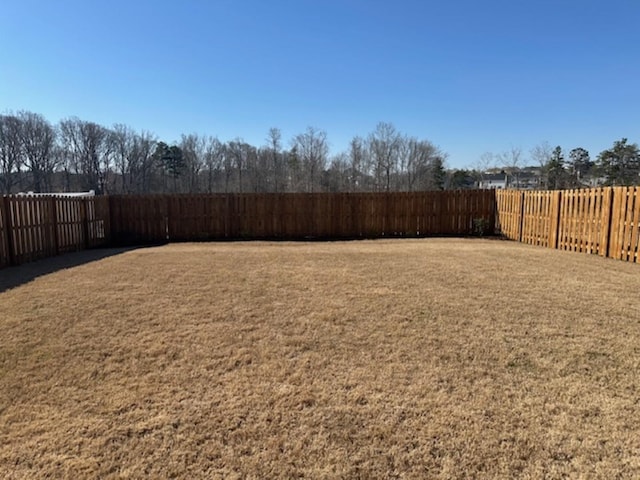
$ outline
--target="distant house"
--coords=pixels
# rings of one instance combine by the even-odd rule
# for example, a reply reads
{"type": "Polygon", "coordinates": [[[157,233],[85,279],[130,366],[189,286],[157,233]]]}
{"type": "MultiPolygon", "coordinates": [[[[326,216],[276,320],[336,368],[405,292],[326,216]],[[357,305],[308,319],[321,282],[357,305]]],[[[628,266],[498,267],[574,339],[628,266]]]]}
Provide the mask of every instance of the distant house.
{"type": "Polygon", "coordinates": [[[540,168],[536,167],[527,167],[513,174],[511,180],[510,188],[529,189],[539,189],[543,187],[542,182],[542,172],[540,168]]]}
{"type": "Polygon", "coordinates": [[[477,183],[477,188],[482,189],[503,189],[507,188],[508,180],[506,173],[485,173],[477,183]]]}
{"type": "Polygon", "coordinates": [[[539,189],[543,187],[542,169],[538,167],[526,167],[510,171],[502,170],[498,172],[494,171],[485,172],[477,183],[477,188],[486,189],[539,189]]]}
{"type": "Polygon", "coordinates": [[[605,185],[607,181],[607,178],[603,176],[598,176],[594,175],[592,176],[586,176],[580,179],[582,185],[590,188],[601,187],[605,185]]]}

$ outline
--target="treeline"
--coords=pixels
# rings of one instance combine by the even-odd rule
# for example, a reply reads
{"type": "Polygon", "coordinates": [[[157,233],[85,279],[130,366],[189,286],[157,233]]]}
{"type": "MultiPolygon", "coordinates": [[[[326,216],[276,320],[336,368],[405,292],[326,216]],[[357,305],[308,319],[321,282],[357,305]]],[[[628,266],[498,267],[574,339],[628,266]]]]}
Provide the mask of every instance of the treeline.
{"type": "Polygon", "coordinates": [[[547,161],[544,165],[544,172],[546,176],[546,186],[550,189],[563,189],[591,185],[624,186],[640,184],[640,149],[637,144],[628,142],[627,138],[615,141],[612,147],[599,153],[595,161],[591,160],[589,152],[582,148],[572,149],[567,156],[560,146],[555,147],[549,156],[547,161]]]}
{"type": "Polygon", "coordinates": [[[75,118],[65,119],[54,125],[40,114],[21,110],[14,114],[0,115],[0,193],[85,191],[92,190],[99,194],[140,193],[295,192],[341,191],[410,191],[444,189],[448,179],[444,163],[446,155],[430,141],[404,135],[389,123],[380,123],[368,136],[352,138],[347,151],[330,156],[326,131],[310,127],[285,143],[278,128],[268,130],[264,145],[254,146],[238,138],[223,142],[216,137],[196,134],[182,135],[179,142],[169,145],[148,131],[136,131],[125,125],[118,124],[108,127],[75,118]]]}
{"type": "Polygon", "coordinates": [[[640,184],[640,149],[636,143],[630,143],[626,137],[614,142],[612,147],[601,152],[593,160],[588,150],[581,147],[571,149],[567,154],[560,145],[553,148],[545,141],[537,145],[530,151],[530,157],[525,159],[522,150],[516,147],[498,154],[486,153],[481,156],[475,171],[466,172],[482,181],[486,173],[494,174],[499,172],[508,175],[509,187],[516,188],[562,189],[601,186],[624,186],[640,184]]]}

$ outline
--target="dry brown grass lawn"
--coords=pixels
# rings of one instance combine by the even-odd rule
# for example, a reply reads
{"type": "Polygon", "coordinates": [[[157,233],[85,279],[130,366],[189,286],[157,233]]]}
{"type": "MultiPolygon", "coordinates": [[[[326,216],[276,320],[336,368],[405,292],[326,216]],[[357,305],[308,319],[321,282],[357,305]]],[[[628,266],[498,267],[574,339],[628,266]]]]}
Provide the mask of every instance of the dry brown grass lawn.
{"type": "MultiPolygon", "coordinates": [[[[0,478],[68,477],[74,478],[640,478],[640,266],[588,256],[489,240],[430,239],[323,243],[279,243],[183,244],[137,250],[46,275],[0,294],[0,478]]],[[[16,275],[20,269],[8,269],[0,275],[16,275]]]]}

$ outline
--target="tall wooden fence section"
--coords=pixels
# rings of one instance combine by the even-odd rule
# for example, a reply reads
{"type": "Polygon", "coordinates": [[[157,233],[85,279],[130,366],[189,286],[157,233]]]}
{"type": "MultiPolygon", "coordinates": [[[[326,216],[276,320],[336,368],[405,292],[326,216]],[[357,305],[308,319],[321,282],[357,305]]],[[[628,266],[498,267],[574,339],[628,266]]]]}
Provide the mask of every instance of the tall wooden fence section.
{"type": "MultiPolygon", "coordinates": [[[[175,195],[149,196],[113,196],[109,198],[113,242],[120,244],[160,243],[170,241],[218,240],[223,239],[294,239],[317,238],[369,238],[437,235],[471,235],[479,224],[492,226],[495,222],[495,197],[493,191],[483,190],[472,191],[368,193],[325,193],[175,195]]],[[[493,233],[492,228],[484,233],[493,233]]]]}
{"type": "Polygon", "coordinates": [[[640,238],[640,187],[633,187],[613,187],[556,191],[527,191],[505,190],[496,191],[497,221],[497,229],[507,238],[525,243],[564,250],[588,253],[637,263],[640,238]]]}
{"type": "Polygon", "coordinates": [[[69,198],[50,196],[0,196],[0,267],[22,264],[26,262],[67,252],[108,245],[110,241],[109,206],[107,197],[69,198]]]}

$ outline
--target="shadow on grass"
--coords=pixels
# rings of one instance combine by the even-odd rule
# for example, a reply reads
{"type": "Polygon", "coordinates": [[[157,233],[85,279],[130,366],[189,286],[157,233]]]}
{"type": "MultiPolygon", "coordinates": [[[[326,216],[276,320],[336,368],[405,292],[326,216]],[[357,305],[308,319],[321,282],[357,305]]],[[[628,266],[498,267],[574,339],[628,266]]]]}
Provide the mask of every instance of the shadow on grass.
{"type": "Polygon", "coordinates": [[[0,293],[27,283],[38,277],[52,273],[61,270],[74,267],[113,256],[136,249],[132,247],[126,248],[112,248],[94,249],[75,252],[65,254],[15,266],[0,269],[0,293]]]}

